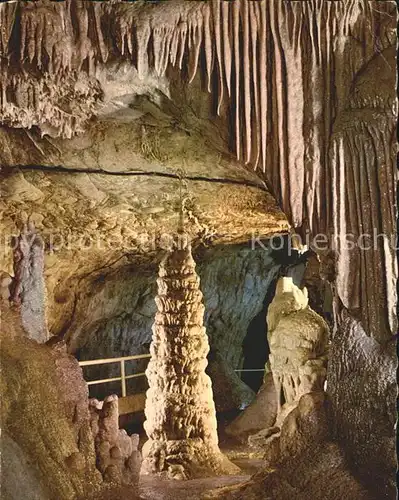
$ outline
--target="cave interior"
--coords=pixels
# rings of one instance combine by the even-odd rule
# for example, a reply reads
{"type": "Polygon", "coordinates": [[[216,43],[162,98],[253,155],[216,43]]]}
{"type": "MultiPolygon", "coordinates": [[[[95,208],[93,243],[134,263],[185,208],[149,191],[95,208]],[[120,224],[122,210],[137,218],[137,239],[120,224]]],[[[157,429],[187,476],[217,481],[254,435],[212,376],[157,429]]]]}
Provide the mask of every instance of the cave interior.
{"type": "Polygon", "coordinates": [[[0,2],[0,276],[1,497],[7,500],[193,500],[214,498],[236,500],[371,500],[396,498],[396,432],[398,303],[397,212],[398,207],[396,58],[398,9],[394,1],[360,0],[328,1],[241,0],[87,1],[21,0],[0,2]]]}

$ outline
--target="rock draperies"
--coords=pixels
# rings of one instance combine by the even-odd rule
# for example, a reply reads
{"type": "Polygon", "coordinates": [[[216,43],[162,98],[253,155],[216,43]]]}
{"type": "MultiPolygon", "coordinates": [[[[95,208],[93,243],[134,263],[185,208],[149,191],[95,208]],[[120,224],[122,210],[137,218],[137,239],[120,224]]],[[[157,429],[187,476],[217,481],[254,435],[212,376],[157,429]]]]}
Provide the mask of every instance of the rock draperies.
{"type": "MultiPolygon", "coordinates": [[[[140,76],[144,76],[151,68],[160,76],[164,75],[169,65],[177,66],[181,69],[188,64],[189,80],[193,79],[198,68],[202,49],[209,91],[214,77],[217,81],[218,113],[225,96],[235,103],[235,139],[237,158],[256,165],[261,164],[265,171],[268,154],[266,145],[270,142],[269,114],[275,109],[279,115],[278,126],[282,141],[280,154],[286,176],[274,172],[282,183],[281,192],[294,186],[294,174],[302,179],[298,187],[304,184],[304,137],[298,139],[304,111],[303,86],[317,81],[303,82],[291,73],[291,69],[301,73],[304,64],[311,65],[312,79],[321,77],[323,66],[332,64],[332,52],[341,48],[339,42],[345,38],[360,16],[364,16],[370,10],[364,0],[347,0],[343,2],[327,2],[316,0],[297,5],[278,0],[253,2],[245,0],[226,2],[221,0],[185,2],[179,0],[155,6],[133,5],[122,2],[84,2],[69,0],[61,4],[43,0],[28,6],[2,5],[0,12],[2,31],[0,55],[9,77],[3,87],[4,119],[16,123],[22,119],[25,127],[40,119],[38,114],[12,115],[24,107],[43,106],[38,100],[39,87],[31,84],[30,77],[24,78],[11,69],[10,60],[34,64],[51,79],[63,78],[74,69],[95,79],[98,67],[116,56],[133,59],[140,76]],[[290,95],[295,95],[295,110],[286,111],[287,100],[291,104],[290,95]],[[29,90],[26,103],[21,101],[22,89],[29,90]],[[293,164],[294,171],[288,172],[288,162],[293,164]],[[288,94],[284,95],[283,86],[286,82],[288,94]],[[275,92],[274,103],[271,98],[271,92],[275,92]],[[310,60],[302,61],[307,53],[310,60]],[[295,140],[295,147],[287,145],[295,140]],[[20,50],[12,50],[16,44],[20,50]]],[[[71,136],[77,124],[68,119],[68,111],[58,108],[54,110],[40,108],[36,111],[58,113],[59,117],[54,116],[61,134],[71,136]],[[69,127],[63,127],[61,121],[68,122],[69,127]]],[[[91,87],[87,81],[74,86],[70,81],[68,87],[69,92],[79,92],[84,85],[91,87]]],[[[43,80],[53,99],[59,90],[43,80]]],[[[95,94],[80,96],[81,100],[99,97],[95,94]]],[[[319,136],[314,149],[319,147],[319,136]]],[[[86,107],[88,114],[94,110],[86,107]]]]}
{"type": "Polygon", "coordinates": [[[276,294],[269,307],[267,316],[270,353],[269,359],[277,396],[278,413],[284,413],[284,408],[291,410],[298,402],[302,395],[314,391],[322,391],[326,377],[327,353],[327,346],[329,329],[323,318],[313,311],[308,305],[308,299],[306,287],[302,290],[293,283],[292,278],[284,277],[279,279],[276,289],[276,294]]]}
{"type": "Polygon", "coordinates": [[[218,447],[217,425],[210,378],[205,372],[209,346],[203,322],[204,307],[202,303],[202,294],[199,288],[199,278],[195,271],[195,266],[187,236],[179,238],[178,247],[168,253],[159,268],[158,291],[156,302],[158,310],[153,327],[153,337],[150,349],[151,357],[146,373],[149,382],[145,410],[146,419],[144,426],[149,439],[143,448],[142,474],[157,473],[164,477],[183,479],[207,475],[237,473],[238,469],[223,456],[218,447]]]}

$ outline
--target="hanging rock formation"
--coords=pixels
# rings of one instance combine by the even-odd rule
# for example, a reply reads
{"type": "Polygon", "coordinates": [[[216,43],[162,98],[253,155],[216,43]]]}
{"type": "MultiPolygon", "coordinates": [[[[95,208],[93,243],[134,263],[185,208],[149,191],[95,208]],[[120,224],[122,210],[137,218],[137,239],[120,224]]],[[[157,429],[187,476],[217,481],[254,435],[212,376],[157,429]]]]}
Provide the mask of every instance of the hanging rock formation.
{"type": "MultiPolygon", "coordinates": [[[[363,118],[351,121],[361,127],[373,107],[388,125],[379,131],[385,135],[377,144],[384,144],[387,169],[386,181],[369,178],[376,197],[378,182],[384,182],[389,189],[388,198],[395,196],[393,132],[395,125],[395,103],[394,60],[389,52],[395,49],[395,2],[370,2],[365,0],[285,2],[279,0],[252,2],[246,0],[201,2],[174,1],[151,5],[134,5],[122,2],[82,2],[75,0],[59,3],[42,0],[28,5],[0,4],[2,32],[0,59],[5,76],[2,80],[0,118],[5,125],[29,127],[37,126],[51,135],[69,137],[81,128],[87,117],[97,113],[93,102],[101,107],[101,91],[89,98],[90,89],[101,81],[102,68],[116,57],[133,61],[141,78],[150,73],[163,77],[170,66],[182,67],[184,57],[188,58],[191,78],[197,70],[200,53],[203,48],[209,89],[214,74],[218,81],[217,96],[219,113],[224,98],[229,97],[235,111],[234,141],[237,157],[256,166],[261,163],[270,186],[293,225],[312,236],[321,231],[330,235],[332,240],[341,234],[346,220],[345,212],[337,209],[337,202],[349,206],[354,200],[367,212],[367,208],[361,203],[364,168],[356,160],[343,180],[337,146],[331,149],[330,132],[332,125],[346,109],[358,109],[363,118]],[[375,99],[362,89],[355,97],[349,95],[353,80],[362,68],[378,52],[381,60],[392,61],[380,70],[391,74],[383,86],[373,89],[378,95],[375,99]],[[80,109],[64,109],[66,103],[79,103],[80,109]],[[37,72],[29,71],[28,62],[36,64],[37,72]],[[45,96],[36,94],[42,86],[49,93],[45,96]],[[336,81],[332,83],[330,76],[334,68],[336,81]],[[86,81],[68,81],[75,76],[86,81]],[[69,94],[59,96],[60,89],[69,94]],[[281,26],[289,27],[283,33],[281,26]],[[304,74],[303,81],[296,76],[304,74]]],[[[380,248],[380,260],[387,262],[387,273],[377,269],[375,279],[371,277],[371,255],[364,253],[365,267],[355,260],[352,272],[359,277],[350,296],[350,305],[353,310],[363,293],[359,282],[379,281],[389,287],[396,274],[392,267],[393,249],[380,248]]],[[[383,334],[371,322],[366,326],[372,336],[386,336],[395,331],[391,296],[386,296],[383,302],[384,317],[389,320],[389,331],[383,334]]],[[[340,249],[341,271],[337,291],[341,300],[346,301],[344,262],[348,260],[348,253],[340,249]]],[[[388,207],[383,221],[378,221],[373,212],[377,231],[392,236],[391,217],[388,207]]],[[[372,301],[362,301],[364,318],[371,317],[372,301]]],[[[361,233],[360,214],[353,213],[352,227],[361,233]]]]}
{"type": "MultiPolygon", "coordinates": [[[[222,113],[222,101],[226,98],[233,106],[235,123],[233,137],[237,158],[255,166],[261,164],[275,196],[294,226],[312,237],[321,232],[328,234],[333,241],[347,224],[349,211],[337,210],[338,206],[353,206],[354,201],[366,213],[352,211],[351,225],[356,234],[362,232],[361,220],[372,216],[377,232],[392,236],[392,215],[387,205],[383,221],[376,218],[374,198],[378,196],[377,186],[382,182],[387,188],[387,200],[395,197],[394,169],[395,159],[394,136],[396,109],[395,99],[394,58],[396,31],[396,2],[375,2],[366,0],[287,2],[281,0],[188,2],[181,0],[150,5],[122,2],[83,2],[72,0],[60,3],[42,0],[25,4],[5,3],[0,5],[1,42],[0,61],[4,77],[0,83],[0,118],[2,123],[15,127],[38,127],[52,136],[68,137],[81,130],[88,117],[98,114],[102,106],[101,82],[105,66],[119,59],[133,62],[140,78],[153,74],[162,78],[171,66],[181,70],[187,60],[190,80],[195,76],[202,51],[209,90],[214,77],[217,81],[218,112],[222,113]],[[341,121],[342,112],[355,111],[354,126],[373,131],[366,123],[372,109],[378,110],[378,121],[386,120],[386,126],[378,128],[381,140],[373,132],[367,143],[384,148],[386,174],[379,180],[370,172],[373,164],[370,156],[368,171],[356,156],[370,146],[355,144],[352,131],[343,150],[331,136],[332,123],[341,121]],[[376,78],[388,72],[383,85],[371,88],[363,84],[355,96],[349,96],[356,76],[362,80],[362,69],[376,54],[383,61],[376,78]],[[369,172],[373,203],[369,210],[361,201],[365,195],[365,171],[369,172]],[[340,157],[351,152],[356,153],[344,178],[340,157]]],[[[374,337],[386,337],[396,331],[393,317],[395,294],[386,292],[381,304],[389,328],[382,331],[370,321],[375,301],[364,301],[360,282],[382,283],[390,290],[396,275],[392,249],[385,246],[376,261],[386,262],[387,273],[379,267],[372,273],[373,257],[364,251],[365,266],[357,259],[353,261],[353,274],[358,277],[348,299],[345,263],[350,255],[341,247],[339,251],[340,271],[337,293],[353,310],[361,300],[366,330],[374,337]]],[[[343,134],[341,125],[334,130],[343,134]]]]}
{"type": "Polygon", "coordinates": [[[149,438],[143,449],[142,473],[159,473],[163,476],[182,479],[208,475],[236,473],[239,469],[231,463],[221,453],[218,446],[217,425],[210,378],[205,373],[209,348],[208,341],[203,323],[204,306],[190,246],[186,235],[179,235],[178,246],[167,254],[159,269],[157,304],[158,310],[153,328],[153,340],[150,348],[151,358],[146,372],[150,388],[147,392],[144,427],[149,438]]]}
{"type": "Polygon", "coordinates": [[[18,328],[16,323],[2,321],[0,326],[1,344],[1,374],[0,385],[2,397],[1,411],[2,433],[1,439],[2,481],[2,496],[7,500],[18,500],[22,498],[33,498],[34,491],[40,491],[40,500],[89,498],[91,494],[100,490],[102,486],[102,476],[96,468],[96,455],[91,431],[88,404],[88,390],[77,361],[66,353],[66,347],[53,348],[24,337],[21,331],[17,336],[11,331],[18,328]]]}

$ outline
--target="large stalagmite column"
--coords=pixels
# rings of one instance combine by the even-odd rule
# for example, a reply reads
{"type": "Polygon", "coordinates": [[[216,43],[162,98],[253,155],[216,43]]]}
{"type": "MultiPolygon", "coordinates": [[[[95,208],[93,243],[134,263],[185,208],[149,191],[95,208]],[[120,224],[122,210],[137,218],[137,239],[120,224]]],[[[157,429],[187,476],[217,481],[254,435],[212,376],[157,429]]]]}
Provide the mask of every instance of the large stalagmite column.
{"type": "Polygon", "coordinates": [[[149,383],[145,410],[146,420],[144,426],[149,439],[143,448],[142,474],[157,473],[162,476],[182,479],[220,474],[236,473],[240,470],[221,454],[218,445],[216,417],[210,378],[205,373],[209,345],[203,321],[204,308],[199,282],[187,237],[183,236],[173,250],[168,253],[160,265],[158,282],[158,295],[155,300],[158,308],[155,319],[151,349],[151,358],[146,373],[149,383]]]}

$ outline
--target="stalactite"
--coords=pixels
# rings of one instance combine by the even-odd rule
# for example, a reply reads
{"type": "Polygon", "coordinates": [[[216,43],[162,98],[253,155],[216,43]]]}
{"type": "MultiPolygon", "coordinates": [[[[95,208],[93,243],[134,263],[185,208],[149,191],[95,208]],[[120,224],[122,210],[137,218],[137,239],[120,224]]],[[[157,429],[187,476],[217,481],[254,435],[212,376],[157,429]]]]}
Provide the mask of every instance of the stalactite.
{"type": "Polygon", "coordinates": [[[9,53],[9,42],[12,30],[14,25],[17,5],[16,3],[10,4],[6,4],[2,3],[0,6],[0,57],[7,57],[9,53]]]}
{"type": "MultiPolygon", "coordinates": [[[[218,66],[218,79],[219,83],[218,92],[218,101],[217,112],[219,116],[220,114],[221,105],[223,100],[224,86],[224,81],[223,76],[224,72],[223,67],[222,39],[221,26],[222,25],[221,18],[221,7],[220,2],[221,1],[217,0],[212,2],[212,14],[214,31],[216,51],[216,55],[218,66]]],[[[237,0],[238,3],[241,0],[237,0]]]]}
{"type": "Polygon", "coordinates": [[[193,80],[197,71],[199,60],[200,51],[202,43],[202,35],[203,31],[202,20],[202,16],[197,16],[196,20],[193,26],[192,33],[192,43],[193,51],[192,49],[193,54],[189,80],[190,84],[193,80]]]}
{"type": "MultiPolygon", "coordinates": [[[[200,51],[204,51],[208,91],[212,90],[213,77],[217,78],[217,109],[220,114],[225,97],[230,95],[234,118],[235,151],[238,159],[261,165],[278,201],[295,226],[312,233],[338,231],[333,211],[337,196],[350,196],[346,190],[334,193],[334,167],[329,156],[331,125],[346,106],[349,85],[364,63],[387,45],[394,44],[390,30],[383,28],[384,18],[393,15],[391,2],[380,3],[377,8],[365,0],[346,0],[338,3],[321,0],[285,3],[279,0],[190,2],[161,2],[155,6],[114,3],[92,4],[88,2],[34,2],[0,5],[0,42],[2,71],[0,120],[9,125],[29,127],[37,125],[42,131],[69,137],[83,129],[84,123],[94,112],[101,94],[88,78],[83,85],[87,90],[79,93],[73,89],[73,78],[88,67],[89,76],[93,76],[95,67],[105,62],[112,51],[119,50],[124,57],[136,60],[139,77],[143,78],[149,70],[149,53],[153,52],[155,71],[163,76],[169,64],[176,65],[181,69],[185,56],[190,60],[189,79],[193,79],[197,71],[200,51]],[[80,103],[71,111],[61,105],[67,97],[80,103]],[[336,68],[334,84],[329,81],[332,68],[336,68]],[[38,66],[39,72],[31,72],[29,61],[38,66]],[[18,64],[8,65],[10,56],[19,59],[18,64]],[[359,49],[348,39],[360,39],[359,49]],[[111,33],[105,33],[105,27],[111,25],[111,33]],[[376,47],[377,28],[381,33],[376,47]]],[[[349,109],[362,110],[393,107],[395,103],[383,95],[373,96],[360,94],[350,96],[349,109]]],[[[361,154],[350,140],[344,151],[355,161],[361,154]]]]}
{"type": "Polygon", "coordinates": [[[230,21],[229,22],[230,14],[230,7],[226,2],[222,2],[222,19],[223,41],[223,58],[228,96],[231,97],[231,82],[232,60],[232,52],[230,40],[231,36],[230,21]]]}
{"type": "Polygon", "coordinates": [[[235,119],[236,125],[235,129],[236,151],[237,159],[240,160],[241,158],[241,139],[240,116],[240,70],[240,49],[239,38],[240,16],[240,0],[233,3],[233,27],[234,31],[233,35],[234,45],[235,77],[235,108],[236,106],[235,115],[235,119]]]}
{"type": "Polygon", "coordinates": [[[142,79],[147,74],[148,68],[148,58],[147,49],[151,34],[151,30],[149,24],[139,25],[136,32],[137,52],[137,64],[138,76],[142,79]]]}
{"type": "MultiPolygon", "coordinates": [[[[101,56],[101,60],[104,64],[107,61],[109,54],[108,48],[104,40],[104,36],[102,31],[101,22],[102,7],[100,3],[93,2],[92,9],[93,7],[95,26],[95,32],[97,40],[97,44],[98,52],[101,56]]],[[[133,53],[133,49],[131,43],[131,39],[132,35],[130,32],[127,37],[128,41],[129,51],[131,55],[133,53]]]]}
{"type": "Polygon", "coordinates": [[[177,58],[180,40],[181,40],[181,31],[176,29],[173,33],[171,42],[170,53],[170,62],[174,67],[176,64],[177,58]]]}
{"type": "Polygon", "coordinates": [[[267,90],[266,67],[267,63],[266,54],[266,41],[267,27],[266,14],[267,10],[266,5],[266,0],[261,1],[261,21],[260,25],[261,29],[260,42],[260,92],[261,96],[260,98],[261,120],[261,138],[263,171],[266,171],[266,155],[267,133],[267,90]]]}
{"type": "Polygon", "coordinates": [[[204,14],[204,42],[206,65],[206,70],[208,82],[208,92],[211,92],[211,79],[213,67],[213,35],[211,30],[210,13],[210,9],[205,9],[204,14]]]}
{"type": "MultiPolygon", "coordinates": [[[[283,73],[284,55],[281,44],[280,38],[278,21],[279,17],[278,13],[280,8],[278,3],[274,2],[270,6],[270,24],[274,49],[275,68],[274,77],[274,88],[277,106],[276,112],[277,116],[277,135],[279,143],[278,152],[279,171],[278,190],[280,191],[282,199],[286,200],[289,208],[290,206],[290,201],[289,191],[287,194],[286,184],[289,180],[286,176],[286,167],[287,139],[284,127],[284,120],[286,117],[284,107],[284,100],[283,96],[285,85],[283,73]]],[[[292,214],[291,208],[287,213],[292,214]]]]}
{"type": "Polygon", "coordinates": [[[154,58],[154,68],[156,73],[160,76],[162,76],[161,64],[164,51],[164,27],[160,26],[153,29],[152,34],[153,38],[154,58]]]}
{"type": "Polygon", "coordinates": [[[258,4],[249,3],[250,26],[256,27],[251,29],[252,73],[252,83],[254,95],[254,124],[256,135],[253,140],[255,147],[256,157],[253,163],[255,171],[259,162],[261,147],[261,136],[260,132],[261,126],[260,122],[261,118],[260,111],[259,88],[258,59],[257,49],[258,35],[260,28],[259,24],[260,20],[259,15],[259,8],[258,4]]]}

